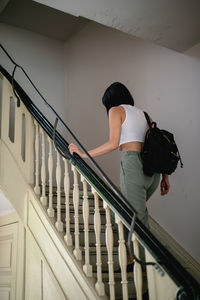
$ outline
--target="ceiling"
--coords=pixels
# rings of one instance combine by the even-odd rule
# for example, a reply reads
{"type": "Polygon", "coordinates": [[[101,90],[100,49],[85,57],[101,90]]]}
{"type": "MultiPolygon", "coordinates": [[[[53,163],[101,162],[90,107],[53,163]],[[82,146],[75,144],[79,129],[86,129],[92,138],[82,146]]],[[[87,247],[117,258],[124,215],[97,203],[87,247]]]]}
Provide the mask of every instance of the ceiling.
{"type": "Polygon", "coordinates": [[[143,0],[63,0],[0,0],[0,22],[27,29],[59,40],[64,41],[77,32],[91,20],[143,39],[180,52],[183,52],[200,43],[200,0],[150,0],[152,1],[143,0]]]}
{"type": "Polygon", "coordinates": [[[69,37],[77,32],[84,26],[88,23],[88,20],[80,17],[76,17],[71,15],[40,4],[31,0],[0,0],[0,22],[25,29],[62,41],[66,41],[69,37]]]}

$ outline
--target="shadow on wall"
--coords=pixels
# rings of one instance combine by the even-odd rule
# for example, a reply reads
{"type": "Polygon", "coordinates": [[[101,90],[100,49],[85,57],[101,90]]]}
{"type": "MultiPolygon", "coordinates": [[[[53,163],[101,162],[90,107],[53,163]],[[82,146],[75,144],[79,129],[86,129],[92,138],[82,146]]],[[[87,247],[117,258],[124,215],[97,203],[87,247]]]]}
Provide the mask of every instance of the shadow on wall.
{"type": "Polygon", "coordinates": [[[197,59],[200,60],[200,43],[196,45],[187,51],[186,50],[185,54],[197,59]]]}

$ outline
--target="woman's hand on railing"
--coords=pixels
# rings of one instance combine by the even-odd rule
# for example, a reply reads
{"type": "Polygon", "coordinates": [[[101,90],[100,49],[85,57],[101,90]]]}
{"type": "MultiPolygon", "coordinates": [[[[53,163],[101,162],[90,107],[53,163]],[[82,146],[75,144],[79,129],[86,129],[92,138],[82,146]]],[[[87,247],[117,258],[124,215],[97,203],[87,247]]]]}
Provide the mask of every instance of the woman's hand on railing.
{"type": "Polygon", "coordinates": [[[74,153],[77,153],[80,157],[85,158],[86,156],[83,151],[81,151],[79,147],[75,144],[71,143],[68,148],[69,148],[69,150],[72,156],[74,153]]]}

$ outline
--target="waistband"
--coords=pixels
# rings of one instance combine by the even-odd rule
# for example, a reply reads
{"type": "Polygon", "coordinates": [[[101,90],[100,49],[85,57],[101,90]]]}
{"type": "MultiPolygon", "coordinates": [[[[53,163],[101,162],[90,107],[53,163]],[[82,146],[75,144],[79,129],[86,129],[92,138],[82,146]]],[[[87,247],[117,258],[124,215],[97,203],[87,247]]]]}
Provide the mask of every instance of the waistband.
{"type": "Polygon", "coordinates": [[[141,152],[136,151],[132,150],[127,150],[129,151],[123,151],[122,153],[122,157],[121,155],[122,159],[124,157],[130,156],[137,157],[141,158],[141,152]]]}

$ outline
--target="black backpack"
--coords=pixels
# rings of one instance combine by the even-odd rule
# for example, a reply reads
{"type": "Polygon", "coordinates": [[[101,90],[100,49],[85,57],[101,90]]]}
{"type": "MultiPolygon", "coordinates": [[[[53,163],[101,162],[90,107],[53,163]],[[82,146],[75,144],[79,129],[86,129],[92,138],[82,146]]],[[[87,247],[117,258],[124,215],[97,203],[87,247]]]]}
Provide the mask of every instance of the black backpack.
{"type": "Polygon", "coordinates": [[[173,134],[165,130],[158,128],[156,123],[150,121],[148,114],[144,112],[149,128],[146,134],[143,149],[141,154],[143,163],[143,170],[146,175],[151,176],[155,173],[170,174],[174,172],[177,166],[180,159],[181,167],[184,167],[182,162],[179,151],[175,142],[173,134]]]}

